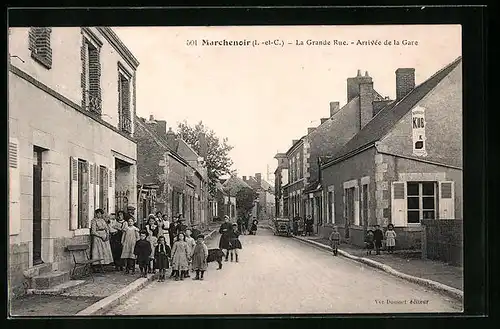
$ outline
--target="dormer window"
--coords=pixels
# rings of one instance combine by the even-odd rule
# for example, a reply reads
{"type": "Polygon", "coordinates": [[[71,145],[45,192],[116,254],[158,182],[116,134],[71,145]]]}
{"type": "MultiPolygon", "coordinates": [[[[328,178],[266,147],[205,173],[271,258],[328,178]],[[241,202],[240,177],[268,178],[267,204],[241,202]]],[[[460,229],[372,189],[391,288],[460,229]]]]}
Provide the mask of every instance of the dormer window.
{"type": "Polygon", "coordinates": [[[29,31],[29,49],[31,52],[31,57],[36,61],[48,69],[52,68],[52,61],[51,36],[51,27],[31,27],[29,31]]]}

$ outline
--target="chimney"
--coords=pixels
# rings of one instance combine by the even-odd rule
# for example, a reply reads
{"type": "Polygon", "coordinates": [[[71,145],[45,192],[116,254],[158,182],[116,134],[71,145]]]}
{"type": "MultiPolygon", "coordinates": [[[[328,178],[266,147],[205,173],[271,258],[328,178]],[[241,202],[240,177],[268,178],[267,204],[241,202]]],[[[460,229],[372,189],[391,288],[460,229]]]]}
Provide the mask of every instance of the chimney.
{"type": "Polygon", "coordinates": [[[292,145],[295,145],[298,141],[299,140],[292,140],[292,145]]]}
{"type": "Polygon", "coordinates": [[[361,83],[359,86],[359,96],[360,118],[360,130],[372,119],[374,110],[373,108],[374,96],[373,82],[366,83],[361,83]]]}
{"type": "Polygon", "coordinates": [[[329,121],[329,118],[321,118],[320,121],[321,119],[321,124],[325,123],[328,119],[329,121]]]}
{"type": "Polygon", "coordinates": [[[330,102],[330,117],[331,117],[337,112],[340,110],[340,106],[338,101],[334,102],[330,102]]]}
{"type": "Polygon", "coordinates": [[[206,159],[208,152],[208,145],[205,133],[200,133],[199,136],[199,156],[204,158],[205,159],[206,159]]]}
{"type": "Polygon", "coordinates": [[[172,150],[176,151],[175,143],[176,141],[176,136],[174,132],[173,133],[171,126],[166,134],[166,137],[167,143],[170,148],[172,148],[172,150]]]}
{"type": "Polygon", "coordinates": [[[261,175],[261,173],[255,173],[255,178],[260,186],[261,183],[261,178],[262,180],[261,175]]]}
{"type": "Polygon", "coordinates": [[[378,100],[373,102],[373,116],[375,116],[379,111],[393,101],[387,97],[382,100],[378,100]]]}
{"type": "Polygon", "coordinates": [[[154,116],[152,115],[150,115],[149,121],[154,121],[154,116]]]}
{"type": "Polygon", "coordinates": [[[243,181],[246,182],[247,180],[247,176],[242,176],[243,181]]]}
{"type": "Polygon", "coordinates": [[[156,126],[156,133],[162,138],[166,139],[166,135],[167,131],[166,121],[164,120],[158,120],[156,126]]]}
{"type": "Polygon", "coordinates": [[[365,72],[365,76],[362,76],[361,71],[359,69],[356,77],[352,77],[347,79],[347,102],[349,102],[360,94],[360,84],[363,83],[371,83],[373,79],[369,76],[367,71],[365,72]]]}
{"type": "Polygon", "coordinates": [[[316,128],[312,127],[309,127],[307,131],[307,134],[311,134],[316,128]]]}
{"type": "Polygon", "coordinates": [[[396,100],[399,101],[415,88],[415,68],[399,68],[395,71],[396,75],[396,100]]]}

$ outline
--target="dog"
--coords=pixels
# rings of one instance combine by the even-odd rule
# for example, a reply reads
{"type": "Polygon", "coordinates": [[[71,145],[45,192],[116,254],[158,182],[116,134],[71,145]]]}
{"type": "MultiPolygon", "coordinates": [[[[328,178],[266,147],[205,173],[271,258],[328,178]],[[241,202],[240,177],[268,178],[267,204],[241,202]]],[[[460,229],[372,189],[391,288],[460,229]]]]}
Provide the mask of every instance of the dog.
{"type": "Polygon", "coordinates": [[[209,249],[208,252],[207,263],[214,262],[215,260],[218,264],[219,265],[217,269],[218,270],[222,269],[222,261],[225,256],[225,255],[221,249],[209,249]]]}

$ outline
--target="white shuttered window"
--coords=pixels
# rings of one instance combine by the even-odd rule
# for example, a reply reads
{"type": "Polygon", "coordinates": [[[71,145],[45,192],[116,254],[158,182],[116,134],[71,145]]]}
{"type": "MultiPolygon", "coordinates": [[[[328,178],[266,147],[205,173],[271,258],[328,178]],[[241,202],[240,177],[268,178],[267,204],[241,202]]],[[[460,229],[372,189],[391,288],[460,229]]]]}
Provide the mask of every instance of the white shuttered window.
{"type": "Polygon", "coordinates": [[[17,138],[10,138],[9,143],[9,204],[9,231],[10,235],[16,235],[20,233],[21,227],[20,202],[21,191],[20,190],[20,181],[19,158],[19,144],[17,138]]]}

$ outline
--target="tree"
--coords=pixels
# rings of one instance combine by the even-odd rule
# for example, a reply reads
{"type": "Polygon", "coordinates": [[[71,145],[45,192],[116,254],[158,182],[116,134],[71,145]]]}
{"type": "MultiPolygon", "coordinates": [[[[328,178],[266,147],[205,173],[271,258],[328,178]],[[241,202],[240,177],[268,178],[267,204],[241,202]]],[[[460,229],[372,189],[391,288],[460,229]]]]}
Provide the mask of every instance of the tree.
{"type": "Polygon", "coordinates": [[[204,133],[206,138],[207,146],[207,154],[204,160],[205,160],[208,174],[209,192],[214,197],[216,190],[216,184],[220,176],[230,174],[233,172],[230,168],[233,164],[233,162],[229,156],[229,152],[233,149],[233,146],[229,145],[227,138],[220,139],[215,133],[215,132],[207,127],[200,121],[195,126],[191,126],[185,121],[178,124],[178,134],[184,141],[192,147],[195,152],[200,153],[200,141],[199,139],[200,133],[204,133]]]}
{"type": "Polygon", "coordinates": [[[252,189],[247,187],[242,187],[236,194],[236,208],[239,214],[246,216],[251,212],[254,206],[254,201],[258,198],[258,194],[252,189]]]}

